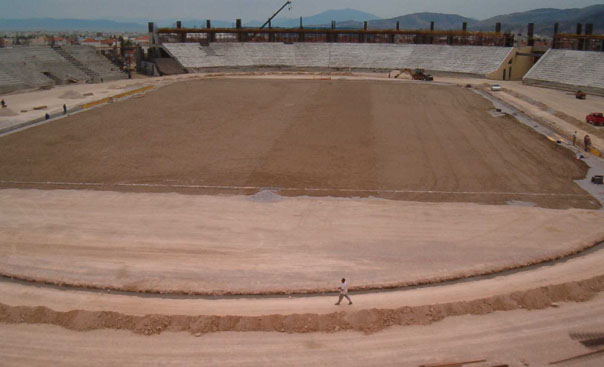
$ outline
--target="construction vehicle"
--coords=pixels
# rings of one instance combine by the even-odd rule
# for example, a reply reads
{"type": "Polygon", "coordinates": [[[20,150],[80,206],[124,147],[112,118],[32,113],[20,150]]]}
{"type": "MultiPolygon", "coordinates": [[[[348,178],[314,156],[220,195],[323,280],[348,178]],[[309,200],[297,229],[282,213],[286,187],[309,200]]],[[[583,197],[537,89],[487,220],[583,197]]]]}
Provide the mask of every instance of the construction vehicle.
{"type": "Polygon", "coordinates": [[[586,99],[586,93],[582,92],[584,91],[578,90],[575,94],[575,96],[577,99],[584,100],[586,99]]]}
{"type": "Polygon", "coordinates": [[[397,78],[401,75],[405,73],[409,73],[413,80],[432,81],[433,81],[433,77],[431,75],[425,74],[424,69],[418,69],[420,68],[412,69],[407,68],[402,70],[399,74],[395,75],[394,78],[397,78]]]}

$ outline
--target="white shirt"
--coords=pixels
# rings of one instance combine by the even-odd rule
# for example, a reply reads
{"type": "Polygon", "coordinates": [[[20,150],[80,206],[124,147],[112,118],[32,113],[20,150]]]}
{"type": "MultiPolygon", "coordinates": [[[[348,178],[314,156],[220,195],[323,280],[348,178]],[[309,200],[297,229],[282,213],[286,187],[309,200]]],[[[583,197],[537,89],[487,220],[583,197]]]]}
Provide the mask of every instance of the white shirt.
{"type": "Polygon", "coordinates": [[[346,294],[348,293],[347,284],[348,283],[344,282],[342,284],[341,282],[340,289],[340,293],[342,294],[346,294]]]}

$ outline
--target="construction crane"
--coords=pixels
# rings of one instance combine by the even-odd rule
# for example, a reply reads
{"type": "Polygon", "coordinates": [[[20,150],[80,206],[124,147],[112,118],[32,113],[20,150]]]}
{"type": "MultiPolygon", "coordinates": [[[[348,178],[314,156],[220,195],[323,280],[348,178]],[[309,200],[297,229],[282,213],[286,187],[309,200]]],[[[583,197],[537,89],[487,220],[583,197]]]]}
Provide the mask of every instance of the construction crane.
{"type": "Polygon", "coordinates": [[[292,1],[286,1],[269,19],[260,27],[258,28],[262,29],[271,22],[271,20],[277,16],[285,7],[289,6],[289,10],[291,10],[291,7],[292,1]]]}

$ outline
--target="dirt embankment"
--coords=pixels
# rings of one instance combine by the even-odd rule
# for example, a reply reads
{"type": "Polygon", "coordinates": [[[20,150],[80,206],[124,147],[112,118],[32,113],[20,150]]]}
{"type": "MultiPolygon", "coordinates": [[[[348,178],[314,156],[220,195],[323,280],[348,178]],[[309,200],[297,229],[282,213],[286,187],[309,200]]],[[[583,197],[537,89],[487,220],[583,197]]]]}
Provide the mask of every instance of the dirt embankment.
{"type": "Polygon", "coordinates": [[[533,310],[556,306],[556,302],[580,302],[589,300],[604,289],[604,275],[585,280],[547,286],[525,291],[462,302],[448,303],[390,309],[367,309],[354,312],[340,311],[322,315],[314,314],[273,315],[257,316],[221,316],[203,315],[199,316],[161,315],[134,316],[113,312],[95,312],[80,310],[58,312],[42,306],[38,307],[8,306],[0,303],[0,322],[10,323],[49,324],[61,326],[71,330],[84,331],[103,329],[117,329],[130,330],[137,334],[152,335],[167,331],[176,332],[187,331],[197,336],[207,333],[222,331],[256,331],[298,333],[321,332],[334,332],[349,330],[372,333],[394,325],[426,325],[450,316],[487,314],[492,312],[519,309],[533,310]]]}

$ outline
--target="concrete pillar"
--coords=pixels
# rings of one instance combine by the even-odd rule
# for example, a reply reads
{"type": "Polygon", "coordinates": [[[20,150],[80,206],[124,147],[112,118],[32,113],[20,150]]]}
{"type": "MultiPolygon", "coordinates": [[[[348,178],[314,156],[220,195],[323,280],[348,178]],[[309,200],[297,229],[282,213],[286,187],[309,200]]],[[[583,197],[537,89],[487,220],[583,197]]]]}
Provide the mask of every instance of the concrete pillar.
{"type": "MultiPolygon", "coordinates": [[[[242,32],[238,32],[237,34],[237,38],[238,42],[245,42],[245,36],[242,32]]],[[[241,19],[236,19],[236,29],[241,29],[242,27],[242,23],[241,19]]]]}
{"type": "MultiPolygon", "coordinates": [[[[305,40],[304,33],[300,32],[299,34],[298,32],[298,42],[304,42],[305,40]]],[[[299,29],[302,30],[303,28],[303,19],[301,16],[299,22],[300,20],[299,29]]]]}
{"type": "MultiPolygon", "coordinates": [[[[334,32],[331,35],[331,41],[334,42],[338,42],[338,34],[334,32]]],[[[337,29],[337,25],[336,21],[332,21],[332,25],[331,28],[332,30],[336,30],[337,29]]]]}
{"type": "MultiPolygon", "coordinates": [[[[365,33],[359,33],[359,42],[361,43],[365,43],[367,42],[367,38],[365,33]]],[[[363,30],[367,30],[368,28],[368,23],[369,22],[365,21],[364,22],[363,30]]]]}
{"type": "MultiPolygon", "coordinates": [[[[467,32],[467,22],[463,22],[462,27],[463,32],[467,32]]],[[[463,35],[462,38],[462,43],[464,46],[467,42],[467,38],[466,35],[463,35]]]]}
{"type": "MultiPolygon", "coordinates": [[[[186,42],[187,34],[185,33],[179,33],[179,41],[182,43],[186,42]]],[[[178,29],[182,29],[182,23],[180,20],[176,22],[176,28],[178,29]]]]}
{"type": "MultiPolygon", "coordinates": [[[[578,39],[577,49],[579,50],[583,50],[584,48],[584,40],[582,39],[578,39]]],[[[581,35],[582,33],[582,24],[580,23],[578,23],[576,29],[576,33],[577,35],[581,35]]]]}
{"type": "Polygon", "coordinates": [[[155,44],[154,39],[154,22],[149,22],[148,25],[148,30],[149,36],[148,34],[150,44],[152,45],[155,44]]]}
{"type": "MultiPolygon", "coordinates": [[[[215,42],[215,33],[210,31],[208,32],[207,33],[207,38],[208,42],[215,42]]],[[[212,28],[211,26],[211,22],[210,20],[206,20],[206,27],[208,30],[212,28]]]]}
{"type": "Polygon", "coordinates": [[[504,47],[514,47],[514,35],[508,32],[507,31],[504,35],[504,47]]]}
{"type": "MultiPolygon", "coordinates": [[[[592,35],[593,33],[593,24],[589,23],[585,25],[585,34],[588,35],[592,35]]],[[[591,41],[590,39],[586,39],[585,42],[584,49],[588,51],[591,51],[591,41]]]]}
{"type": "Polygon", "coordinates": [[[552,43],[552,48],[555,49],[557,48],[557,35],[559,31],[559,23],[555,23],[554,26],[554,33],[552,43]]]}
{"type": "Polygon", "coordinates": [[[534,23],[529,23],[528,26],[528,46],[534,46],[534,23]]]}
{"type": "MultiPolygon", "coordinates": [[[[274,33],[269,33],[269,42],[273,42],[275,41],[275,37],[274,33]]],[[[268,26],[269,29],[272,30],[272,25],[271,21],[269,21],[268,26]]]]}

